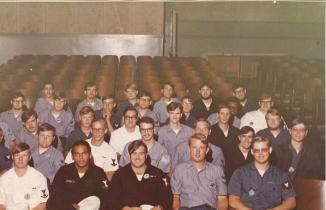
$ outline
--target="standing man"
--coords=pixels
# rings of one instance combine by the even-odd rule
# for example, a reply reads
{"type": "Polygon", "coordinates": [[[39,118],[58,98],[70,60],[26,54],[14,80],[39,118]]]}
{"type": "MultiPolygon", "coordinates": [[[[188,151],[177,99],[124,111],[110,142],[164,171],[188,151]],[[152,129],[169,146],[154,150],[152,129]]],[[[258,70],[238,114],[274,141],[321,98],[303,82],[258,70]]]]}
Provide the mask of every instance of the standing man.
{"type": "Polygon", "coordinates": [[[217,116],[218,120],[217,124],[216,124],[211,127],[212,133],[211,131],[210,139],[209,141],[213,144],[220,147],[223,151],[224,155],[227,151],[233,145],[237,144],[238,142],[238,137],[239,129],[231,125],[230,125],[229,121],[231,117],[231,111],[229,107],[224,103],[221,103],[218,107],[217,116]]]}
{"type": "Polygon", "coordinates": [[[50,189],[50,198],[47,203],[47,210],[91,210],[107,210],[107,187],[108,181],[104,172],[101,168],[94,165],[91,161],[91,146],[85,141],[79,141],[74,144],[72,148],[72,157],[74,162],[60,168],[54,179],[50,189]]]}
{"type": "Polygon", "coordinates": [[[260,130],[257,134],[257,136],[259,136],[263,138],[268,138],[270,141],[273,148],[283,144],[288,144],[290,141],[291,137],[289,131],[286,129],[284,129],[284,121],[282,116],[279,110],[275,108],[271,108],[267,113],[265,117],[267,124],[267,128],[260,130]]]}
{"type": "Polygon", "coordinates": [[[47,123],[43,123],[45,124],[40,125],[38,129],[38,147],[32,154],[34,168],[38,170],[40,172],[48,179],[50,184],[51,184],[57,171],[58,171],[60,167],[64,165],[64,158],[62,152],[52,146],[52,144],[56,137],[55,132],[55,128],[51,125],[47,123]]]}
{"type": "Polygon", "coordinates": [[[158,118],[158,119],[160,126],[165,125],[167,122],[168,118],[167,107],[170,103],[179,101],[177,98],[173,97],[174,91],[174,86],[173,84],[169,82],[165,82],[162,87],[161,91],[162,95],[163,95],[161,99],[154,104],[153,111],[156,115],[158,118]]]}
{"type": "Polygon", "coordinates": [[[17,137],[17,142],[23,142],[29,145],[30,148],[33,153],[37,148],[38,146],[38,137],[37,133],[38,129],[38,117],[37,113],[33,110],[25,110],[22,115],[23,129],[21,130],[20,131],[17,137]]]}
{"type": "Polygon", "coordinates": [[[132,141],[128,146],[128,151],[130,158],[130,163],[118,170],[114,175],[110,184],[109,197],[113,205],[113,210],[140,210],[144,209],[159,210],[171,210],[171,194],[167,178],[161,170],[151,165],[148,160],[148,152],[146,144],[140,140],[132,141]]]}
{"type": "Polygon", "coordinates": [[[51,110],[53,105],[54,99],[54,84],[51,82],[45,82],[43,85],[42,94],[43,96],[38,98],[35,105],[34,109],[38,115],[42,112],[46,110],[51,110]]]}
{"type": "Polygon", "coordinates": [[[79,121],[79,112],[82,107],[86,106],[90,106],[94,111],[99,110],[101,110],[103,106],[102,101],[99,99],[97,97],[98,91],[97,93],[97,88],[96,84],[92,82],[88,82],[85,86],[84,91],[84,93],[86,97],[84,100],[79,103],[76,109],[75,116],[75,121],[79,121]]]}
{"type": "Polygon", "coordinates": [[[235,209],[246,209],[262,210],[281,209],[288,210],[293,209],[296,205],[295,193],[289,177],[286,174],[276,167],[270,164],[269,158],[272,151],[272,148],[268,139],[257,137],[253,139],[251,152],[254,157],[254,161],[253,162],[239,168],[234,172],[228,185],[229,201],[230,206],[235,209]]]}
{"type": "Polygon", "coordinates": [[[239,100],[241,107],[240,112],[238,116],[239,116],[239,118],[243,117],[247,112],[253,111],[257,109],[258,108],[256,104],[252,101],[247,98],[246,92],[246,88],[244,85],[240,84],[235,84],[233,87],[233,95],[239,100]]]}
{"type": "MultiPolygon", "coordinates": [[[[140,119],[139,123],[139,127],[141,135],[141,139],[143,143],[147,146],[148,150],[148,155],[150,156],[151,164],[151,165],[156,167],[160,169],[165,173],[169,173],[170,171],[170,157],[168,153],[166,148],[156,141],[155,142],[154,135],[154,128],[155,130],[154,124],[155,124],[153,119],[149,117],[144,117],[140,119]]],[[[125,147],[119,161],[119,165],[123,167],[123,166],[127,165],[130,161],[130,156],[128,152],[128,148],[130,144],[130,141],[125,147]]]]}
{"type": "Polygon", "coordinates": [[[256,133],[263,129],[267,128],[266,118],[265,117],[267,113],[274,104],[273,99],[272,101],[272,96],[266,93],[262,93],[259,97],[258,99],[259,109],[254,111],[247,112],[241,119],[240,129],[244,126],[248,126],[252,127],[255,131],[255,133],[256,133]]]}
{"type": "Polygon", "coordinates": [[[308,130],[307,123],[300,117],[295,117],[292,121],[290,130],[291,139],[289,143],[281,145],[275,148],[276,155],[277,159],[277,166],[286,172],[288,172],[291,178],[315,179],[324,180],[325,178],[325,166],[319,156],[316,146],[311,143],[314,139],[307,138],[308,130]]]}
{"type": "Polygon", "coordinates": [[[199,91],[200,99],[194,102],[194,107],[192,111],[193,116],[198,119],[200,118],[204,118],[206,119],[210,116],[209,115],[215,112],[218,105],[218,104],[217,100],[213,97],[213,91],[211,87],[208,83],[204,83],[200,86],[199,91]]]}
{"type": "Polygon", "coordinates": [[[169,117],[169,124],[162,127],[158,130],[158,142],[162,144],[168,151],[168,152],[171,158],[174,154],[176,149],[176,146],[180,143],[188,140],[189,138],[193,133],[193,129],[187,126],[180,123],[180,120],[182,115],[182,111],[183,109],[181,104],[176,102],[171,102],[167,107],[167,109],[169,117]]]}
{"type": "Polygon", "coordinates": [[[20,92],[16,92],[12,97],[10,102],[11,106],[11,109],[1,113],[0,116],[0,121],[5,122],[12,131],[15,136],[17,137],[18,134],[23,127],[22,122],[21,116],[26,107],[25,102],[26,104],[25,96],[20,92]]]}
{"type": "Polygon", "coordinates": [[[195,128],[195,126],[197,119],[193,116],[192,112],[191,114],[193,108],[193,104],[191,98],[187,96],[186,96],[181,99],[181,103],[183,108],[183,111],[182,116],[180,120],[181,123],[186,125],[192,128],[195,128]]]}
{"type": "Polygon", "coordinates": [[[64,148],[65,154],[66,156],[74,143],[78,141],[83,140],[90,139],[92,136],[92,124],[94,117],[94,112],[92,108],[88,106],[84,106],[84,107],[80,109],[79,116],[80,120],[79,121],[79,126],[74,129],[70,134],[67,139],[67,141],[64,148]]]}
{"type": "Polygon", "coordinates": [[[138,111],[138,123],[139,125],[139,120],[143,118],[144,117],[149,117],[153,119],[155,124],[155,133],[157,133],[157,130],[159,126],[159,122],[157,117],[155,113],[150,109],[150,107],[152,103],[152,99],[150,93],[146,91],[143,91],[139,93],[138,98],[138,103],[139,105],[137,109],[138,111]]]}
{"type": "MultiPolygon", "coordinates": [[[[92,137],[91,139],[87,139],[86,141],[90,146],[92,151],[92,155],[94,162],[95,165],[103,169],[106,174],[108,180],[112,180],[111,179],[114,173],[118,168],[118,161],[116,153],[114,149],[106,142],[104,140],[105,133],[107,129],[106,121],[102,119],[100,119],[92,122],[92,137]]],[[[72,152],[69,152],[67,156],[66,157],[65,161],[68,165],[74,161],[72,152]]]]}
{"type": "Polygon", "coordinates": [[[126,100],[124,100],[118,103],[117,110],[117,114],[120,119],[122,118],[124,110],[128,107],[135,107],[135,109],[138,105],[137,102],[138,88],[136,84],[134,83],[131,83],[127,84],[124,91],[126,96],[126,100]]]}
{"type": "Polygon", "coordinates": [[[208,152],[208,142],[206,137],[201,134],[195,134],[189,138],[189,147],[191,160],[177,165],[172,175],[171,184],[173,195],[173,210],[211,210],[216,209],[223,210],[227,210],[228,206],[226,181],[224,175],[223,168],[209,163],[205,159],[205,157],[208,152]]]}
{"type": "Polygon", "coordinates": [[[110,145],[113,147],[117,154],[119,159],[122,153],[124,148],[127,143],[141,138],[141,133],[140,135],[139,127],[136,125],[137,121],[138,113],[135,107],[127,107],[124,112],[123,114],[124,126],[116,130],[111,134],[110,145]]]}
{"type": "Polygon", "coordinates": [[[28,164],[31,159],[31,152],[28,145],[25,143],[16,144],[12,150],[13,168],[6,172],[1,176],[0,183],[0,209],[3,210],[7,209],[28,210],[28,209],[35,210],[45,210],[46,202],[49,197],[49,194],[45,177],[39,172],[33,168],[28,165],[28,164]]]}

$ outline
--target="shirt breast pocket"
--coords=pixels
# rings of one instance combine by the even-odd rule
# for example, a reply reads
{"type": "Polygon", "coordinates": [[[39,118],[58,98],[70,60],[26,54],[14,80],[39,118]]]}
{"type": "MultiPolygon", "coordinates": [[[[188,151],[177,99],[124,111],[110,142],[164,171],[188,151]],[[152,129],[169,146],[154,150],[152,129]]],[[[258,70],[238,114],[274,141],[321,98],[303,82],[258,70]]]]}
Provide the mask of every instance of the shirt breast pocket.
{"type": "Polygon", "coordinates": [[[269,203],[273,206],[275,206],[281,203],[282,199],[282,192],[280,184],[275,183],[271,182],[268,182],[266,185],[265,189],[264,187],[264,197],[268,203],[269,203]]]}

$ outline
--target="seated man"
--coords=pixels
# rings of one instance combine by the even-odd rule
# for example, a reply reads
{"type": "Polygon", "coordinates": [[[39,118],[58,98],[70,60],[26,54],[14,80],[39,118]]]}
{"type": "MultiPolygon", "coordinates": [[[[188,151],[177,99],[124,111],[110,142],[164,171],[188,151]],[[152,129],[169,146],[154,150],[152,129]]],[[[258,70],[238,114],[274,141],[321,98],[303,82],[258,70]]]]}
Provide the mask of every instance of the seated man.
{"type": "Polygon", "coordinates": [[[38,137],[37,133],[38,129],[38,117],[37,113],[33,110],[29,109],[29,110],[24,111],[22,115],[23,129],[21,129],[17,137],[17,142],[24,142],[29,145],[30,148],[33,153],[37,148],[38,146],[38,137]]]}
{"type": "Polygon", "coordinates": [[[290,180],[289,176],[278,168],[271,165],[269,159],[272,149],[271,145],[268,139],[259,137],[253,139],[251,152],[254,157],[254,161],[239,168],[234,172],[228,185],[229,203],[232,208],[239,209],[253,209],[257,210],[276,209],[281,209],[286,210],[293,209],[296,205],[295,193],[290,180]]]}
{"type": "Polygon", "coordinates": [[[166,125],[162,127],[158,130],[158,142],[162,144],[168,151],[170,157],[173,157],[174,153],[176,149],[176,146],[182,142],[187,141],[189,138],[193,133],[193,129],[187,126],[180,123],[180,121],[182,114],[183,109],[181,104],[176,102],[171,102],[167,107],[168,114],[169,118],[169,124],[166,125]]]}
{"type": "Polygon", "coordinates": [[[10,101],[11,107],[11,109],[1,113],[0,116],[0,121],[5,122],[12,131],[16,138],[19,132],[22,128],[22,121],[21,116],[26,107],[25,102],[26,104],[25,96],[20,92],[15,92],[10,101]]]}
{"type": "Polygon", "coordinates": [[[12,150],[13,168],[6,172],[1,176],[0,183],[0,209],[3,210],[7,209],[24,210],[45,210],[46,202],[49,197],[49,194],[47,186],[47,182],[44,176],[39,172],[33,168],[28,165],[28,164],[31,159],[31,151],[29,147],[26,143],[19,143],[14,146],[12,150]]]}
{"type": "MultiPolygon", "coordinates": [[[[170,172],[170,157],[165,147],[163,146],[154,139],[154,124],[155,124],[153,119],[149,117],[143,117],[139,122],[139,127],[141,135],[141,139],[146,145],[148,149],[148,153],[150,157],[151,163],[151,165],[161,169],[163,172],[168,173],[170,172]]],[[[130,144],[130,141],[125,147],[123,152],[119,161],[119,166],[123,166],[127,165],[130,161],[130,157],[128,152],[128,148],[130,144]]]]}
{"type": "Polygon", "coordinates": [[[2,130],[0,127],[0,176],[6,170],[10,169],[12,166],[12,161],[10,159],[10,153],[9,149],[4,146],[4,135],[2,130]]]}
{"type": "MultiPolygon", "coordinates": [[[[188,161],[192,158],[190,156],[189,145],[188,141],[185,141],[177,145],[176,151],[172,159],[172,165],[174,169],[176,165],[188,161]]],[[[210,143],[208,143],[209,149],[209,151],[206,157],[206,161],[207,161],[222,168],[226,167],[225,166],[225,161],[223,153],[221,148],[210,143]]],[[[195,124],[195,133],[199,133],[204,135],[207,139],[208,138],[211,132],[210,126],[209,122],[205,119],[203,118],[199,118],[197,122],[195,124]]]]}
{"type": "Polygon", "coordinates": [[[101,110],[103,106],[102,101],[99,99],[97,97],[98,91],[97,93],[97,88],[96,84],[92,82],[88,82],[85,86],[84,91],[86,98],[78,104],[75,113],[75,121],[77,122],[80,120],[79,115],[80,109],[85,106],[90,106],[94,111],[101,110]]]}
{"type": "Polygon", "coordinates": [[[54,96],[54,84],[51,82],[46,82],[43,84],[42,95],[44,97],[39,97],[36,102],[34,108],[35,112],[38,114],[46,110],[51,110],[53,106],[54,96]]]}
{"type": "Polygon", "coordinates": [[[193,107],[193,103],[190,97],[186,96],[181,99],[181,103],[183,108],[183,111],[182,116],[180,120],[181,123],[186,125],[192,128],[195,128],[195,124],[197,120],[193,115],[191,112],[192,112],[193,107]]]}
{"type": "Polygon", "coordinates": [[[51,184],[52,182],[54,177],[59,168],[64,165],[64,158],[62,152],[52,146],[53,141],[57,138],[55,134],[55,128],[51,125],[47,123],[43,123],[45,124],[40,125],[38,129],[38,147],[32,154],[34,168],[41,172],[49,181],[51,184]]]}
{"type": "Polygon", "coordinates": [[[110,144],[115,150],[118,156],[119,157],[122,153],[124,148],[127,143],[141,138],[141,134],[140,133],[139,128],[136,123],[137,123],[137,121],[138,111],[133,107],[127,107],[124,111],[123,116],[124,124],[125,125],[120,128],[114,131],[111,135],[110,144]]]}
{"type": "Polygon", "coordinates": [[[54,179],[50,189],[50,197],[47,203],[47,210],[90,210],[88,209],[97,210],[107,210],[107,185],[108,181],[104,172],[102,169],[91,163],[91,146],[85,141],[79,141],[74,144],[72,148],[72,155],[74,162],[60,168],[54,179]]]}
{"type": "Polygon", "coordinates": [[[121,119],[123,115],[124,110],[128,107],[135,107],[135,109],[138,105],[137,101],[138,89],[137,85],[133,83],[126,84],[124,92],[126,96],[126,100],[123,100],[118,103],[117,108],[117,116],[121,119]]]}
{"type": "Polygon", "coordinates": [[[147,146],[142,140],[137,140],[130,143],[128,147],[128,151],[130,156],[130,163],[118,170],[114,175],[110,184],[109,193],[109,198],[113,205],[113,210],[137,210],[145,209],[158,210],[171,210],[171,194],[167,179],[162,171],[149,163],[147,146]]]}
{"type": "Polygon", "coordinates": [[[244,126],[249,126],[253,128],[255,132],[256,133],[263,129],[267,128],[267,125],[265,117],[267,113],[274,104],[272,97],[272,96],[266,93],[263,93],[259,96],[258,101],[259,106],[258,110],[251,111],[246,113],[241,119],[240,129],[244,126]]]}
{"type": "Polygon", "coordinates": [[[263,138],[267,138],[269,139],[271,143],[273,148],[283,144],[288,144],[290,141],[291,137],[289,131],[286,129],[284,129],[284,123],[285,123],[281,114],[279,110],[275,108],[271,108],[267,113],[266,116],[267,128],[264,129],[259,131],[256,135],[261,137],[263,138]]]}
{"type": "Polygon", "coordinates": [[[295,117],[291,122],[290,132],[291,138],[289,143],[281,145],[275,148],[276,157],[277,161],[276,166],[277,166],[286,172],[288,172],[291,178],[316,179],[322,180],[325,179],[325,166],[318,153],[318,149],[313,140],[307,137],[308,131],[308,126],[306,122],[300,117],[295,117]]]}
{"type": "MultiPolygon", "coordinates": [[[[108,143],[104,141],[105,132],[107,129],[106,121],[104,119],[101,119],[93,121],[92,126],[92,138],[86,140],[84,141],[88,142],[92,150],[92,154],[93,160],[95,165],[103,169],[105,172],[107,176],[108,180],[111,180],[113,174],[118,168],[118,163],[117,156],[115,151],[108,143]]],[[[73,162],[73,157],[72,150],[71,150],[66,157],[65,162],[68,164],[73,162]]]]}
{"type": "Polygon", "coordinates": [[[208,151],[208,142],[205,136],[197,133],[190,137],[189,141],[189,147],[191,160],[177,165],[172,175],[171,184],[173,195],[173,210],[214,210],[212,209],[225,210],[228,208],[226,179],[225,181],[223,169],[220,167],[207,162],[205,158],[208,151]]]}
{"type": "Polygon", "coordinates": [[[65,154],[65,156],[67,155],[71,148],[74,143],[80,140],[84,140],[89,139],[92,137],[92,131],[91,133],[92,128],[91,127],[94,117],[94,112],[92,108],[88,106],[84,106],[84,107],[80,109],[79,116],[80,120],[77,127],[71,132],[67,139],[64,150],[65,154]]]}

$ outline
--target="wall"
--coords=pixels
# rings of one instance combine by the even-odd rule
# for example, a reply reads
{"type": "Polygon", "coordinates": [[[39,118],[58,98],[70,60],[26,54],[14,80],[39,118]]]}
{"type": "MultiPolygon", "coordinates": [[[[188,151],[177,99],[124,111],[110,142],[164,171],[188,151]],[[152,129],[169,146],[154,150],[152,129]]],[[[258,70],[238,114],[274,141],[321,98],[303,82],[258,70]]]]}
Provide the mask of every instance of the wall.
{"type": "MultiPolygon", "coordinates": [[[[258,54],[281,55],[291,55],[303,57],[311,57],[324,59],[325,33],[325,3],[295,2],[279,2],[275,4],[271,1],[265,1],[263,2],[199,2],[185,3],[181,2],[175,3],[170,2],[165,4],[166,30],[166,34],[170,36],[170,15],[172,10],[176,11],[178,20],[177,31],[178,42],[177,47],[178,55],[185,56],[190,56],[216,54],[258,54]]],[[[167,39],[166,52],[169,50],[169,39],[167,39]]]]}

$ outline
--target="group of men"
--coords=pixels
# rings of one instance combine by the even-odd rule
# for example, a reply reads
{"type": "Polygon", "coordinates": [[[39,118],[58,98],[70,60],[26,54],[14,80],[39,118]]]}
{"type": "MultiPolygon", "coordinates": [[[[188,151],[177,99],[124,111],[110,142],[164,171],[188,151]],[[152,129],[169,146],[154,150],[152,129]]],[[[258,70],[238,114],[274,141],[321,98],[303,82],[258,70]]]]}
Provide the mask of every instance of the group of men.
{"type": "Polygon", "coordinates": [[[139,210],[143,209],[162,210],[197,210],[226,209],[230,206],[235,209],[293,209],[296,204],[292,182],[294,178],[325,179],[323,151],[317,148],[314,139],[308,139],[308,126],[302,118],[296,117],[287,126],[279,109],[275,108],[271,95],[264,93],[260,95],[256,104],[246,97],[246,88],[242,85],[236,85],[232,96],[222,101],[215,98],[211,86],[205,82],[199,89],[199,99],[193,103],[191,97],[187,96],[181,99],[174,97],[174,85],[168,82],[164,83],[161,90],[162,98],[152,105],[152,99],[148,91],[139,91],[135,84],[128,84],[125,89],[126,100],[117,103],[112,95],[98,98],[96,83],[87,83],[84,90],[85,99],[79,103],[74,115],[68,105],[66,95],[62,92],[55,93],[53,83],[44,83],[41,97],[37,100],[34,109],[27,109],[25,96],[17,92],[11,99],[11,109],[0,114],[0,165],[3,174],[0,178],[0,210],[4,209],[95,210],[139,210]]]}

